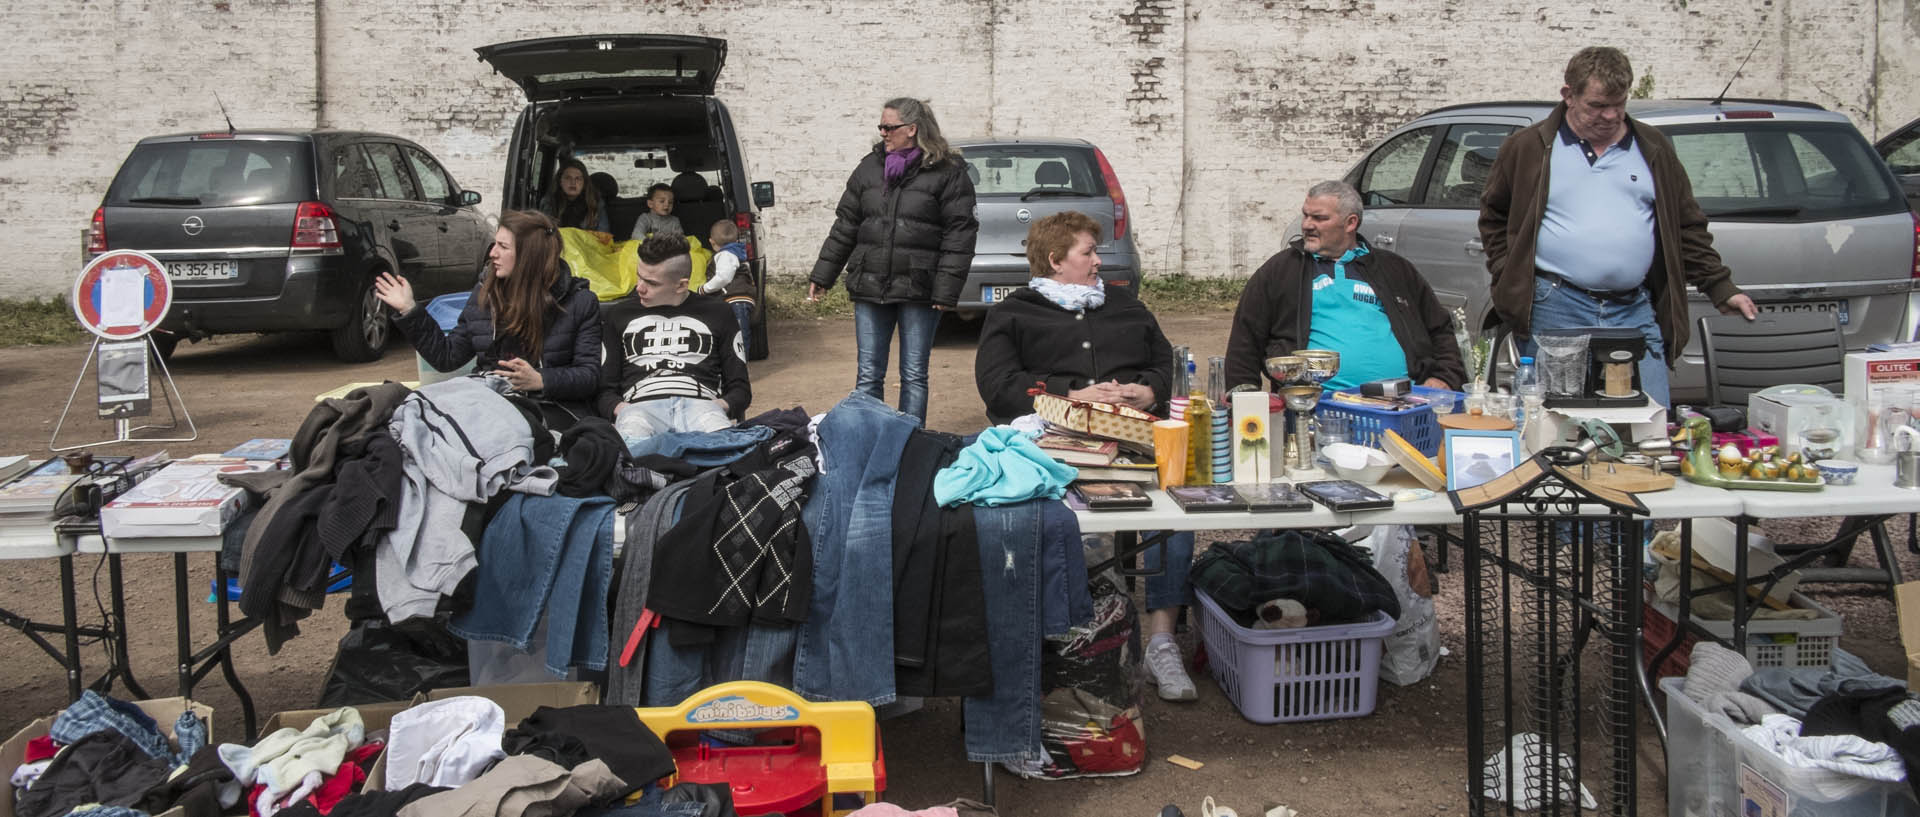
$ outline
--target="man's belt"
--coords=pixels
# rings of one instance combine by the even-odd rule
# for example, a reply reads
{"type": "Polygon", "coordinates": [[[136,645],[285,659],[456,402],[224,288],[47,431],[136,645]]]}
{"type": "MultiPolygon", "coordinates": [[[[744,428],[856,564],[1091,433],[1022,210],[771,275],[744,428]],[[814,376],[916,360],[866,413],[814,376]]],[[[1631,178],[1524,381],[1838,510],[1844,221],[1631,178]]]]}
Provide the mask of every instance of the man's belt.
{"type": "Polygon", "coordinates": [[[1644,287],[1614,290],[1598,290],[1585,288],[1576,284],[1559,274],[1543,271],[1537,271],[1537,275],[1548,278],[1560,285],[1573,289],[1599,301],[1614,302],[1625,302],[1637,299],[1644,287]]]}

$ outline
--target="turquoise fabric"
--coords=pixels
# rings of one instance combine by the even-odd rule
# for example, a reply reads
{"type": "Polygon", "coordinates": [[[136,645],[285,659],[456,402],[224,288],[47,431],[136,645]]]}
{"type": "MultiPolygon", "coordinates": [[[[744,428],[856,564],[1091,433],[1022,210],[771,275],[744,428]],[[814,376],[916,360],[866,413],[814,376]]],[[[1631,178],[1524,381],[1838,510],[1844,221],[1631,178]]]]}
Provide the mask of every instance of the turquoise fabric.
{"type": "Polygon", "coordinates": [[[1076,469],[1053,460],[1023,433],[1010,427],[998,426],[982,431],[975,440],[958,454],[954,463],[936,474],[933,486],[936,501],[945,508],[964,503],[976,505],[997,506],[1041,498],[1060,499],[1067,485],[1078,476],[1076,469]]]}
{"type": "Polygon", "coordinates": [[[1308,348],[1325,349],[1340,353],[1340,369],[1324,386],[1330,389],[1349,388],[1375,380],[1408,376],[1404,351],[1393,333],[1390,321],[1368,282],[1347,278],[1346,263],[1369,253],[1365,246],[1355,246],[1333,262],[1333,275],[1317,274],[1313,280],[1312,312],[1308,348]]]}

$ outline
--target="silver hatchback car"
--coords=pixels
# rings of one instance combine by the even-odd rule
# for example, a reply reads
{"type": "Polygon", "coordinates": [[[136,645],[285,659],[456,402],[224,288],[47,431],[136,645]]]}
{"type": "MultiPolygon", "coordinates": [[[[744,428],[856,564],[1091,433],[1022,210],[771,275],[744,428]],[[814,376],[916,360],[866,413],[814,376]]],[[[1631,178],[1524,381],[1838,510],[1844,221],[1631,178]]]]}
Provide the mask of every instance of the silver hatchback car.
{"type": "MultiPolygon", "coordinates": [[[[1716,250],[1762,311],[1829,311],[1837,313],[1849,349],[1915,337],[1916,283],[1920,281],[1920,222],[1908,208],[1893,174],[1846,116],[1801,102],[1733,100],[1641,100],[1628,103],[1630,116],[1667,134],[1687,171],[1697,200],[1708,217],[1716,250]]],[[[1375,245],[1403,255],[1421,271],[1446,306],[1464,306],[1470,321],[1498,332],[1489,301],[1489,277],[1477,227],[1480,198],[1499,146],[1507,136],[1548,116],[1552,102],[1492,102],[1438,108],[1398,128],[1367,153],[1344,177],[1361,192],[1367,210],[1360,232],[1375,245]]],[[[1703,400],[1706,386],[1697,331],[1682,353],[1671,382],[1676,403],[1703,400]]],[[[1700,293],[1689,289],[1691,319],[1718,313],[1700,293]]]]}
{"type": "Polygon", "coordinates": [[[1031,221],[1062,211],[1077,210],[1093,218],[1102,228],[1101,242],[1096,246],[1102,278],[1113,284],[1139,288],[1140,273],[1125,196],[1110,163],[1096,146],[1079,139],[971,139],[956,139],[951,143],[961,150],[975,189],[979,227],[974,258],[957,306],[966,311],[985,310],[1032,278],[1024,251],[1031,221]]]}

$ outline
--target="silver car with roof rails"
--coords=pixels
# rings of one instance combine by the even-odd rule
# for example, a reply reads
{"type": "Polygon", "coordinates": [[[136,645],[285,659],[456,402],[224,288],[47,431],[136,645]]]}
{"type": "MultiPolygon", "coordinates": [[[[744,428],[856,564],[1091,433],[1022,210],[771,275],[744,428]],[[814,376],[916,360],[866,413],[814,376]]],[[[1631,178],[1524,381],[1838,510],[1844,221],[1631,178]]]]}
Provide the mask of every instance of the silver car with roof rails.
{"type": "MultiPolygon", "coordinates": [[[[1631,100],[1628,115],[1670,137],[1710,224],[1715,247],[1741,287],[1766,311],[1830,311],[1838,314],[1849,350],[1914,337],[1916,280],[1920,280],[1920,220],[1908,209],[1895,176],[1846,116],[1811,104],[1783,100],[1631,100]]],[[[1426,277],[1445,306],[1464,306],[1471,322],[1499,332],[1489,301],[1489,278],[1477,226],[1481,195],[1500,145],[1508,135],[1545,118],[1555,107],[1551,101],[1511,101],[1456,105],[1433,110],[1390,132],[1344,175],[1362,194],[1367,211],[1360,232],[1373,244],[1405,256],[1426,277]]],[[[1705,398],[1705,380],[1697,330],[1683,351],[1672,380],[1673,401],[1680,404],[1705,398]]],[[[1690,321],[1718,313],[1704,297],[1689,288],[1690,321]]]]}
{"type": "Polygon", "coordinates": [[[1060,211],[1077,210],[1093,218],[1103,229],[1098,247],[1101,277],[1110,283],[1139,288],[1140,272],[1125,196],[1118,179],[1105,155],[1091,143],[1077,139],[1010,138],[1006,139],[968,138],[952,140],[951,144],[962,151],[975,192],[979,232],[972,264],[957,306],[965,311],[984,310],[1025,284],[1032,278],[1024,250],[1031,222],[1060,211]]]}

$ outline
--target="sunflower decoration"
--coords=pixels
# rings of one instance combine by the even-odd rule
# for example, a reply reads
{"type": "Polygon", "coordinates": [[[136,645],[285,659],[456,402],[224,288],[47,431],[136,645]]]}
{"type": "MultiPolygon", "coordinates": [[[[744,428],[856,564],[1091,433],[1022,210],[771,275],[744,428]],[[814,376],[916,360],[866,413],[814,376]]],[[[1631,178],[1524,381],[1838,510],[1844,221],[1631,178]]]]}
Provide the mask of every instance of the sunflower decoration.
{"type": "Polygon", "coordinates": [[[1266,432],[1266,419],[1256,414],[1249,414],[1241,417],[1236,421],[1240,438],[1238,445],[1239,459],[1244,462],[1255,461],[1269,454],[1269,442],[1266,432]]]}

